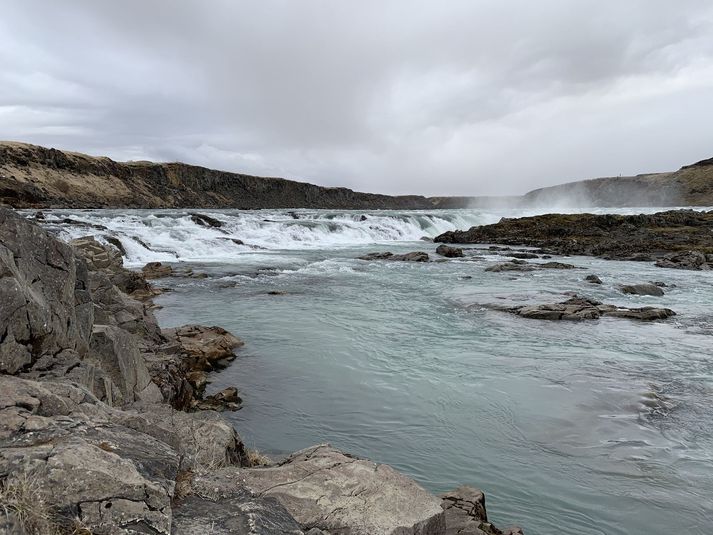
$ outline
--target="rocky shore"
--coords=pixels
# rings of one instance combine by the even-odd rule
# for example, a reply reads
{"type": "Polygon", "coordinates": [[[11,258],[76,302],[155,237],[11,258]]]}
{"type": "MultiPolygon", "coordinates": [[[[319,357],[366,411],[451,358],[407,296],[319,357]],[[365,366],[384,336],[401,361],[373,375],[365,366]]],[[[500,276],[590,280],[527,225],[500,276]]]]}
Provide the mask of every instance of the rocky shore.
{"type": "Polygon", "coordinates": [[[142,274],[124,269],[119,252],[88,237],[64,244],[9,209],[0,208],[0,489],[0,534],[210,534],[493,535],[522,533],[518,528],[501,531],[488,522],[483,493],[464,486],[437,498],[394,469],[338,451],[325,443],[272,462],[244,447],[239,435],[219,411],[239,409],[241,401],[236,389],[230,387],[212,396],[204,396],[210,372],[225,366],[243,342],[221,328],[192,325],[162,330],[152,316],[154,289],[142,274]]]}
{"type": "Polygon", "coordinates": [[[473,227],[464,231],[449,231],[434,238],[435,242],[454,244],[491,244],[522,245],[544,249],[543,253],[563,255],[585,255],[617,260],[654,261],[658,267],[700,270],[707,270],[713,268],[713,211],[701,212],[690,210],[674,210],[647,215],[549,214],[518,218],[504,218],[496,224],[473,227]]]}

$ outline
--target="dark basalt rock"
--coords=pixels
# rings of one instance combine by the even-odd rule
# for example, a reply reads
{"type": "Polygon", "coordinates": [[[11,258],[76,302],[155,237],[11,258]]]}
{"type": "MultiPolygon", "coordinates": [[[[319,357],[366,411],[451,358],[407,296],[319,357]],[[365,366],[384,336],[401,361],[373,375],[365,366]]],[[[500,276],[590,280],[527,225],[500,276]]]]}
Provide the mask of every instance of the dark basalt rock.
{"type": "Polygon", "coordinates": [[[625,294],[639,295],[656,296],[664,296],[664,291],[658,285],[652,284],[635,284],[633,285],[625,285],[620,287],[621,292],[625,294]]]}
{"type": "Polygon", "coordinates": [[[215,228],[221,228],[225,225],[223,222],[210,216],[204,214],[194,213],[189,213],[190,217],[193,222],[201,226],[215,228]]]}
{"type": "Polygon", "coordinates": [[[404,254],[394,254],[390,252],[382,252],[372,253],[359,257],[357,259],[370,261],[375,260],[380,260],[418,262],[428,262],[430,259],[429,254],[425,252],[418,251],[404,254]]]}
{"type": "Polygon", "coordinates": [[[459,248],[452,247],[442,244],[437,247],[436,252],[438,254],[445,257],[452,258],[464,257],[463,249],[459,248]]]}
{"type": "Polygon", "coordinates": [[[691,210],[673,210],[646,215],[549,214],[530,217],[503,219],[497,224],[473,227],[466,231],[450,231],[433,238],[435,242],[522,245],[545,248],[557,254],[568,255],[587,255],[619,260],[651,261],[659,257],[658,266],[685,269],[710,269],[713,264],[713,212],[699,212],[691,210]]]}
{"type": "Polygon", "coordinates": [[[579,321],[599,318],[605,316],[634,319],[644,321],[661,320],[676,315],[674,311],[667,308],[649,307],[634,308],[620,307],[613,305],[603,304],[596,300],[575,296],[566,301],[554,304],[524,305],[513,307],[505,307],[498,305],[491,305],[490,308],[505,311],[528,319],[579,321]]]}
{"type": "Polygon", "coordinates": [[[519,271],[523,272],[532,271],[540,269],[575,269],[576,266],[569,264],[558,262],[536,263],[529,263],[523,260],[514,259],[508,262],[495,264],[486,268],[485,271],[492,272],[515,271],[519,271]]]}
{"type": "Polygon", "coordinates": [[[586,279],[584,280],[592,284],[597,284],[601,285],[602,284],[602,280],[596,275],[591,274],[584,278],[586,279]]]}

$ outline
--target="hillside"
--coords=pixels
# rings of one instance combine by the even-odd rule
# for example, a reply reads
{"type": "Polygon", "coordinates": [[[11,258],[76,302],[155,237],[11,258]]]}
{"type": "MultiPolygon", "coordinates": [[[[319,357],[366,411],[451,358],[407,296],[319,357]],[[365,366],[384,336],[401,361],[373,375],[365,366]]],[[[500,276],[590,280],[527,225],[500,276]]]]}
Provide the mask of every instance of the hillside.
{"type": "Polygon", "coordinates": [[[674,172],[639,175],[631,177],[616,177],[600,178],[568,183],[556,186],[537,189],[529,192],[522,197],[522,204],[527,206],[550,205],[605,206],[713,206],[713,158],[685,166],[674,172]]]}
{"type": "Polygon", "coordinates": [[[69,207],[74,208],[126,207],[133,208],[173,208],[182,207],[251,209],[264,208],[400,209],[433,208],[432,203],[423,196],[390,196],[355,192],[346,188],[331,188],[279,178],[270,178],[213,170],[183,163],[117,162],[105,157],[96,157],[16,142],[0,142],[0,202],[19,208],[69,207]]]}

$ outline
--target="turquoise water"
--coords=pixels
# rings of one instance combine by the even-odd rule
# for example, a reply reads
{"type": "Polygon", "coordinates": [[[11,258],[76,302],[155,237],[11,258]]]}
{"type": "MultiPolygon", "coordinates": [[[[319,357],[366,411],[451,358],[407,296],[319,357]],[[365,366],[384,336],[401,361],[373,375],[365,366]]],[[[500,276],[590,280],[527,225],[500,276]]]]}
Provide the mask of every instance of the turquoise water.
{"type": "Polygon", "coordinates": [[[230,235],[248,242],[247,235],[267,249],[220,250],[214,230],[190,230],[183,214],[167,212],[155,220],[144,211],[131,215],[103,212],[76,214],[102,221],[128,243],[133,232],[149,241],[156,226],[177,229],[128,260],[139,263],[161,254],[211,275],[206,279],[166,279],[159,282],[173,290],[156,300],[163,307],[157,314],[162,326],[197,323],[222,325],[247,343],[231,366],[213,378],[213,389],[235,384],[241,390],[245,408],[229,415],[247,445],[269,453],[286,453],[321,441],[399,468],[436,493],[467,483],[485,490],[491,519],[498,525],[521,524],[529,535],[568,534],[711,534],[713,530],[713,360],[711,356],[713,273],[664,270],[645,263],[614,262],[584,257],[553,258],[580,266],[576,270],[490,273],[483,268],[503,258],[487,250],[469,251],[469,257],[425,264],[360,261],[355,258],[370,251],[434,251],[436,245],[417,239],[468,221],[489,222],[500,215],[452,211],[433,222],[426,213],[399,231],[398,223],[377,223],[378,216],[409,222],[413,214],[376,214],[361,222],[357,213],[299,212],[309,223],[294,223],[286,213],[215,213],[216,217],[242,219],[231,223],[230,235]],[[627,306],[662,305],[679,312],[671,321],[649,323],[612,319],[574,323],[527,320],[483,307],[489,303],[559,302],[568,291],[627,306]],[[615,285],[651,281],[667,282],[665,297],[625,296],[615,285]],[[593,272],[605,282],[601,287],[582,281],[593,272]],[[309,235],[311,231],[335,235],[331,241],[309,235]],[[137,232],[139,220],[150,229],[137,232]],[[270,230],[279,236],[269,242],[270,230]]]}

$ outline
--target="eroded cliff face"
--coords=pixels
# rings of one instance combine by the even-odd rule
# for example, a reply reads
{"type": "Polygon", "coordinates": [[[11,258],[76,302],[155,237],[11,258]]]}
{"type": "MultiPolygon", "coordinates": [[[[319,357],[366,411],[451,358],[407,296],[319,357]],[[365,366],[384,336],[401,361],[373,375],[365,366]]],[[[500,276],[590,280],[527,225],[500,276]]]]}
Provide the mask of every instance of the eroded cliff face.
{"type": "Polygon", "coordinates": [[[83,208],[121,207],[138,208],[170,208],[189,207],[249,209],[270,208],[393,209],[421,209],[434,207],[430,200],[420,196],[392,196],[355,192],[346,188],[330,188],[278,178],[261,177],[215,170],[181,163],[117,162],[105,157],[95,157],[22,143],[2,142],[0,146],[0,202],[19,208],[37,208],[60,207],[83,208]]]}

